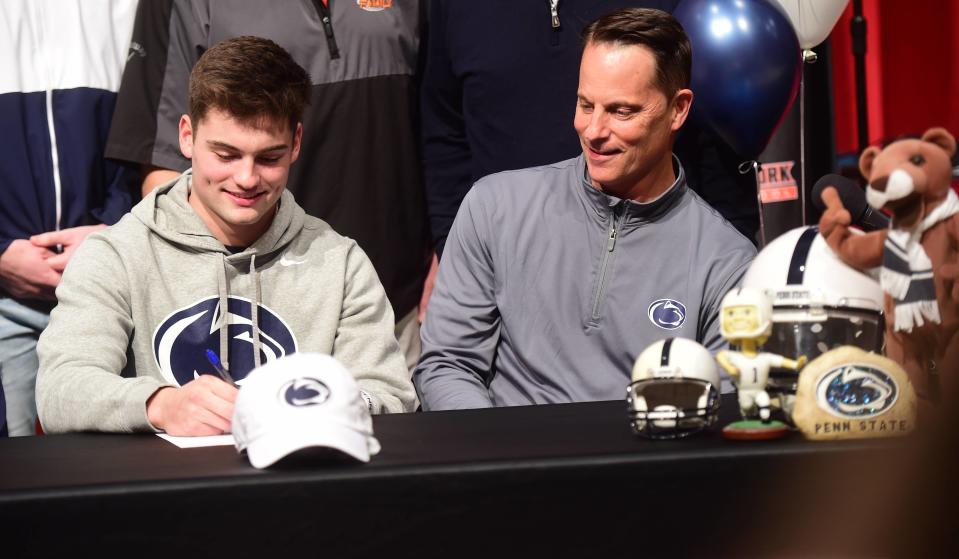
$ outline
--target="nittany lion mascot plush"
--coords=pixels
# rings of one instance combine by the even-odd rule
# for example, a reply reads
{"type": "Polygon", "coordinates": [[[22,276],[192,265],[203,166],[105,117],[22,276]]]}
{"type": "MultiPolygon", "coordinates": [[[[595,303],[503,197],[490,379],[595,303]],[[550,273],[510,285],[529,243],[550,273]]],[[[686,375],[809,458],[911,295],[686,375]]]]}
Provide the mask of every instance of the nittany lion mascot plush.
{"type": "Polygon", "coordinates": [[[870,181],[865,194],[871,207],[890,213],[893,219],[888,230],[855,235],[849,231],[850,218],[834,189],[828,188],[822,193],[826,208],[820,220],[820,231],[829,245],[844,262],[859,269],[880,267],[880,283],[885,293],[886,331],[886,355],[903,366],[921,398],[937,401],[941,389],[955,402],[959,383],[959,233],[959,198],[951,187],[952,168],[951,159],[956,150],[956,140],[943,128],[931,128],[918,139],[906,139],[893,142],[883,149],[868,147],[859,158],[860,172],[870,181]]]}

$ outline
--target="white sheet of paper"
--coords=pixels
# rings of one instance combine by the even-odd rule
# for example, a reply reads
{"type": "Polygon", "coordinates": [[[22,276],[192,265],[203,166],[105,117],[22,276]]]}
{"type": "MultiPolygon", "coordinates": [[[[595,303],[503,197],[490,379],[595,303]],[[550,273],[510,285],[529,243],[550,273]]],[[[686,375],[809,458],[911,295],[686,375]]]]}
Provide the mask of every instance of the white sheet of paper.
{"type": "Polygon", "coordinates": [[[165,433],[159,433],[156,435],[181,448],[192,448],[212,446],[230,446],[234,445],[234,439],[232,434],[209,436],[202,436],[188,437],[172,436],[165,433]]]}

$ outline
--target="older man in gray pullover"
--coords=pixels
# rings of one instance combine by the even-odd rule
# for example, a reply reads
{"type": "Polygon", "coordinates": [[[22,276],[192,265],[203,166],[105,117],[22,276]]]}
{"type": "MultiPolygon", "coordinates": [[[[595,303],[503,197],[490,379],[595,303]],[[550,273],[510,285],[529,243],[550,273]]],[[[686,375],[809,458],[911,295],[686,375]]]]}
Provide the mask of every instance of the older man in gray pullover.
{"type": "Polygon", "coordinates": [[[646,346],[667,336],[695,339],[714,352],[726,346],[718,331],[721,297],[738,282],[755,253],[755,247],[686,186],[682,165],[671,153],[676,134],[687,117],[694,95],[689,89],[691,48],[682,27],[666,12],[639,8],[616,11],[587,26],[574,122],[584,153],[573,159],[546,166],[491,175],[479,181],[463,201],[450,234],[422,334],[423,353],[413,378],[424,410],[472,408],[624,398],[633,360],[646,346]]]}

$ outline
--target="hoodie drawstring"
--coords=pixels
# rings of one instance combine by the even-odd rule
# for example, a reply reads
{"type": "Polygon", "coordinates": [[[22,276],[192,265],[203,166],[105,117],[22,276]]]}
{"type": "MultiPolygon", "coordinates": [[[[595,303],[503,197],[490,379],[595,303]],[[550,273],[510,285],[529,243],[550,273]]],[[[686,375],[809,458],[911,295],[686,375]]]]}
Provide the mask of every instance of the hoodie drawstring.
{"type": "Polygon", "coordinates": [[[260,282],[259,271],[255,266],[256,253],[251,254],[250,271],[254,285],[254,292],[255,294],[251,309],[254,359],[254,367],[257,368],[261,366],[261,349],[260,334],[258,320],[258,313],[259,303],[261,299],[261,286],[260,282]]]}
{"type": "MultiPolygon", "coordinates": [[[[220,264],[218,273],[220,318],[219,335],[219,355],[222,365],[226,370],[230,371],[229,358],[229,312],[228,308],[229,292],[229,282],[227,278],[227,261],[225,256],[221,254],[220,264]]],[[[261,300],[261,290],[260,273],[255,264],[256,254],[252,253],[250,263],[250,271],[254,287],[254,298],[251,303],[252,337],[255,369],[260,367],[262,362],[261,354],[262,346],[260,338],[260,333],[258,315],[259,304],[261,300]]]]}
{"type": "Polygon", "coordinates": [[[229,290],[229,285],[226,268],[227,264],[225,256],[220,253],[220,264],[218,273],[220,322],[219,331],[219,358],[224,369],[230,371],[229,358],[229,347],[228,338],[229,316],[228,308],[229,290]]]}

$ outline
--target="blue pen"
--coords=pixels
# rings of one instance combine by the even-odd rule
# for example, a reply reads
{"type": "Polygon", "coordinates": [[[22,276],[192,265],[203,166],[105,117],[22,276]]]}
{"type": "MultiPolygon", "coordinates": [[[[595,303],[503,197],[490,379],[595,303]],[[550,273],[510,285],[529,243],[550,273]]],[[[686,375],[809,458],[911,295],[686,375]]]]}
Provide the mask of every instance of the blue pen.
{"type": "Polygon", "coordinates": [[[217,354],[212,349],[206,349],[206,357],[215,370],[223,380],[234,386],[237,385],[227,370],[223,367],[217,354]]]}

